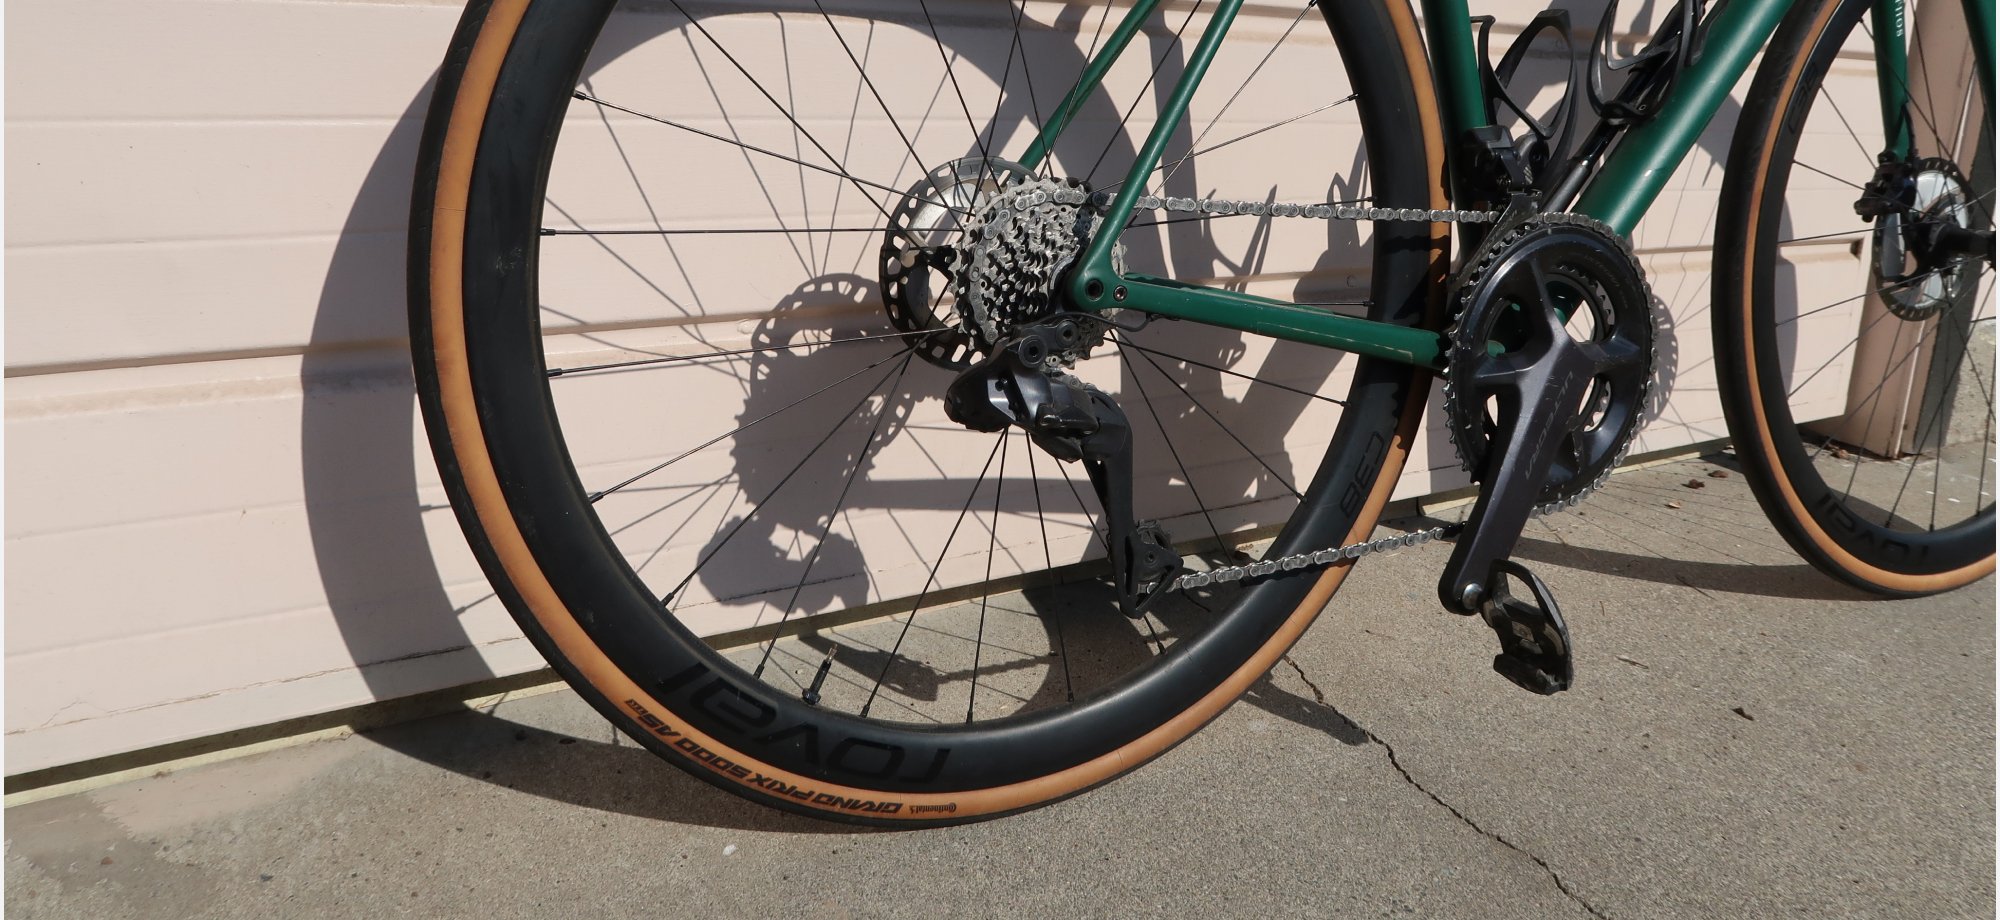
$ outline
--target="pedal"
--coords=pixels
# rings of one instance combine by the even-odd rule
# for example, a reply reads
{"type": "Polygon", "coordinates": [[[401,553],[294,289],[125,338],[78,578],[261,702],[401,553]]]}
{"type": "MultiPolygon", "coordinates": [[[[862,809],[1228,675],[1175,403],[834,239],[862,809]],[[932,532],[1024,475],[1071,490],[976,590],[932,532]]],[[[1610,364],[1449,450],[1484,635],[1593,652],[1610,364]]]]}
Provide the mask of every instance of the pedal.
{"type": "Polygon", "coordinates": [[[1502,648],[1492,664],[1496,672],[1525,690],[1546,696],[1571,688],[1574,675],[1570,636],[1552,593],[1542,581],[1517,562],[1502,559],[1494,564],[1480,607],[1481,618],[1497,633],[1502,648]],[[1508,574],[1520,579],[1529,586],[1533,602],[1514,597],[1508,590],[1508,574]]]}

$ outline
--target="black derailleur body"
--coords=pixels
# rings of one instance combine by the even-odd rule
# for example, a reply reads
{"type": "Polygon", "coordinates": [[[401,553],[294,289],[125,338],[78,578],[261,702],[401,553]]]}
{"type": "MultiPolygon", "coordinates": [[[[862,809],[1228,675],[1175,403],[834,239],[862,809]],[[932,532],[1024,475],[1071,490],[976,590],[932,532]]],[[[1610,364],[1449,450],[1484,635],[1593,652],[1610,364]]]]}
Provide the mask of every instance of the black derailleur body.
{"type": "Polygon", "coordinates": [[[1494,669],[1522,688],[1544,695],[1569,688],[1573,674],[1568,631],[1550,589],[1509,556],[1536,507],[1577,497],[1611,469],[1635,430],[1652,369],[1653,328],[1649,293],[1635,259],[1612,231],[1584,218],[1536,214],[1527,195],[1518,195],[1456,280],[1461,313],[1452,329],[1445,385],[1453,439],[1482,489],[1439,582],[1440,601],[1452,613],[1481,615],[1502,642],[1494,669]],[[1588,336],[1572,335],[1567,320],[1585,309],[1591,312],[1588,336]],[[1508,589],[1510,576],[1529,585],[1528,597],[1518,597],[1508,589]]]}
{"type": "Polygon", "coordinates": [[[998,432],[1011,425],[1025,431],[1034,443],[1061,462],[1083,462],[1104,512],[1107,544],[1121,611],[1135,619],[1168,590],[1184,567],[1165,530],[1155,521],[1137,521],[1134,508],[1132,435],[1127,416],[1110,395],[1060,370],[1056,357],[1075,353],[1081,344],[1102,331],[1085,329],[1081,320],[1063,317],[1015,328],[985,357],[955,379],[946,390],[945,405],[948,418],[975,431],[998,432]]]}

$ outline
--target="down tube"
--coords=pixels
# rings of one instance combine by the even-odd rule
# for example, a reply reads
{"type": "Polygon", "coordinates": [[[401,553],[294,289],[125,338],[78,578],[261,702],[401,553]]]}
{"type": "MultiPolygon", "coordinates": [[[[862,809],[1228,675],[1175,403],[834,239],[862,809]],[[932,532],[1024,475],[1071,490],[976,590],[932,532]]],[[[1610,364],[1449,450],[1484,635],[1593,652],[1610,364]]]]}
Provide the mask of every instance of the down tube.
{"type": "Polygon", "coordinates": [[[1585,190],[1574,210],[1604,221],[1620,233],[1629,235],[1757,54],[1769,40],[1792,0],[1728,0],[1702,26],[1706,36],[1700,58],[1680,74],[1656,117],[1626,134],[1585,190]]]}

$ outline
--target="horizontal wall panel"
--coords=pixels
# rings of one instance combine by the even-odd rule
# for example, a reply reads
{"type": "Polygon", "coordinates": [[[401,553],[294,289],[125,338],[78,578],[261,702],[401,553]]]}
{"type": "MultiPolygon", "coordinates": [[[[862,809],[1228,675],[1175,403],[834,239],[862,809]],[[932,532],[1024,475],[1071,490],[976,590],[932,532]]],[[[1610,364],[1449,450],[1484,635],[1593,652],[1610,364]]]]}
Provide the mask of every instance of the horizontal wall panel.
{"type": "MultiPolygon", "coordinates": [[[[418,419],[406,347],[404,235],[417,136],[459,3],[354,0],[18,0],[8,8],[6,368],[6,772],[19,773],[534,669],[541,663],[486,586],[449,510],[418,419]]],[[[814,232],[805,243],[657,234],[544,240],[542,314],[550,364],[570,366],[880,331],[879,235],[814,232]]],[[[904,146],[809,3],[748,16],[718,15],[745,3],[700,6],[716,37],[765,50],[742,63],[780,98],[842,114],[803,122],[854,173],[902,190],[935,165],[977,152],[955,92],[977,107],[1010,82],[1007,8],[963,0],[930,3],[954,63],[950,76],[910,4],[881,0],[891,23],[836,18],[857,51],[900,68],[879,90],[902,112],[921,112],[904,146]]],[[[1305,203],[1369,196],[1369,164],[1353,155],[1357,118],[1319,17],[1288,4],[1250,3],[1167,155],[1214,146],[1189,166],[1165,169],[1151,190],[1177,196],[1305,203]]],[[[642,231],[794,227],[841,195],[838,219],[874,227],[882,213],[841,179],[580,100],[567,109],[545,226],[642,231]]],[[[1183,478],[1213,482],[1214,528],[1246,531],[1280,517],[1321,454],[1335,414],[1301,396],[1282,403],[1225,374],[1188,375],[1186,390],[1160,386],[1145,362],[1106,351],[1077,372],[1120,397],[1144,442],[1152,412],[1198,426],[1200,409],[1254,403],[1252,453],[1213,433],[1141,455],[1142,500],[1179,535],[1207,535],[1183,478]]],[[[1658,301],[1661,379],[1635,450],[1664,450],[1723,436],[1709,341],[1709,244],[1735,110],[1732,104],[1675,174],[1635,240],[1658,301]]],[[[1129,267],[1352,312],[1367,291],[1366,225],[1241,217],[1134,228],[1122,257],[1129,267]]],[[[641,372],[581,376],[554,384],[567,436],[592,459],[579,474],[594,485],[642,473],[699,427],[726,429],[809,379],[772,360],[756,368],[724,364],[701,386],[664,394],[641,372]]],[[[683,30],[666,3],[615,19],[585,84],[597,97],[803,158],[818,156],[728,62],[683,30]]],[[[814,437],[877,409],[861,402],[851,419],[829,412],[762,428],[657,480],[658,492],[605,500],[602,518],[632,537],[627,558],[645,577],[698,557],[814,437]],[[676,488],[690,500],[662,514],[658,496],[676,488]]],[[[925,463],[978,464],[985,443],[940,425],[885,448],[864,504],[827,532],[859,546],[807,607],[843,602],[854,586],[900,591],[928,576],[924,553],[878,539],[899,529],[919,548],[944,544],[955,497],[924,491],[925,463]]],[[[1192,4],[1175,4],[1140,37],[1057,149],[1055,162],[1101,189],[1120,179],[1164,89],[1150,69],[1192,4]]],[[[697,586],[687,614],[704,633],[768,622],[817,527],[792,519],[697,586]]],[[[1288,387],[1343,394],[1354,358],[1163,322],[1146,339],[1204,362],[1257,368],[1288,387]]],[[[1045,73],[1075,68],[1103,29],[1101,5],[1033,3],[1024,48],[1045,73]]],[[[1396,495],[1409,498],[1465,484],[1434,393],[1396,495]]],[[[1859,261],[1842,245],[1788,251],[1806,294],[1854,289],[1859,261]]],[[[1037,102],[1011,102],[992,143],[1018,150],[1060,88],[1043,81],[1037,102]]],[[[1855,314],[1830,311],[1800,347],[1821,355],[1851,337],[1855,314]]],[[[1081,514],[1057,515],[1051,551],[1095,553],[1081,514]]],[[[1002,517],[993,541],[1028,559],[1043,537],[1002,517]]],[[[980,578],[982,554],[947,552],[945,579],[980,578]]],[[[1867,105],[1873,84],[1839,69],[1834,92],[1867,105]]],[[[846,468],[802,471],[799,487],[831,493],[846,468]]],[[[1497,49],[1536,9],[1503,3],[1497,49]]],[[[1651,29],[1630,3],[1620,9],[1621,42],[1651,29]]],[[[1847,208],[1852,190],[1828,180],[1824,207],[1847,208]]]]}

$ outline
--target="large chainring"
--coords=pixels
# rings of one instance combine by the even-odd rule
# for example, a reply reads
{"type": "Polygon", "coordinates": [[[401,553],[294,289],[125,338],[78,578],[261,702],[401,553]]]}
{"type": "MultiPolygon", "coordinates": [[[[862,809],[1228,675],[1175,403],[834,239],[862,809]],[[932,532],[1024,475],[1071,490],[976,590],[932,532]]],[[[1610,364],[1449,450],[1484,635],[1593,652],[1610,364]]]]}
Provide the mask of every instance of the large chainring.
{"type": "Polygon", "coordinates": [[[1571,421],[1540,498],[1544,502],[1564,501],[1593,489],[1618,464],[1639,425],[1653,373],[1655,328],[1651,293],[1630,247],[1609,226],[1577,214],[1536,214],[1495,230],[1458,284],[1460,312],[1448,334],[1451,345],[1444,377],[1444,405],[1451,437],[1463,466],[1476,475],[1484,472],[1499,429],[1497,414],[1508,412],[1489,383],[1509,368],[1511,347],[1531,332],[1540,310],[1563,309],[1569,335],[1591,348],[1626,357],[1614,371],[1596,377],[1578,415],[1571,421]]]}

